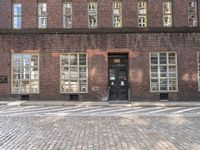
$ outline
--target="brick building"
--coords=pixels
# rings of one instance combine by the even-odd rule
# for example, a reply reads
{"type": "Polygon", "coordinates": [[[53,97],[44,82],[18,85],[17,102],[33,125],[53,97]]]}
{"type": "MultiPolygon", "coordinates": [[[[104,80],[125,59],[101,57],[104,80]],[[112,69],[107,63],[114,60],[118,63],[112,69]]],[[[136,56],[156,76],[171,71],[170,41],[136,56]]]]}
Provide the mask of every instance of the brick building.
{"type": "Polygon", "coordinates": [[[200,100],[200,33],[199,25],[200,5],[197,0],[95,0],[21,0],[0,0],[0,93],[1,99],[10,98],[38,100],[79,100],[100,101],[119,100],[142,101],[146,100],[153,101],[168,99],[171,101],[192,100],[200,100]]]}

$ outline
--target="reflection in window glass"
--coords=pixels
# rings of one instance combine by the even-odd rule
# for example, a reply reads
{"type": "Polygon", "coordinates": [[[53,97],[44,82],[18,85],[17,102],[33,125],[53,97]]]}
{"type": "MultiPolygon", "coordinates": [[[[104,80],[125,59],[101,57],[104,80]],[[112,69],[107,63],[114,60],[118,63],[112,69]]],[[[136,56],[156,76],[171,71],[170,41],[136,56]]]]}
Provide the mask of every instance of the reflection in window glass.
{"type": "Polygon", "coordinates": [[[20,3],[14,3],[13,6],[13,28],[16,29],[21,29],[22,19],[22,7],[20,3]]]}
{"type": "Polygon", "coordinates": [[[177,85],[177,70],[176,57],[176,53],[172,52],[163,52],[161,53],[157,52],[153,52],[155,53],[150,53],[150,66],[151,88],[151,92],[175,92],[178,90],[177,85]]]}
{"type": "Polygon", "coordinates": [[[60,69],[61,69],[60,73],[61,75],[60,88],[60,92],[63,93],[86,93],[87,91],[87,73],[88,75],[87,68],[87,58],[86,54],[80,53],[70,53],[68,54],[61,54],[60,60],[61,64],[60,69]]]}
{"type": "Polygon", "coordinates": [[[32,94],[39,93],[39,56],[36,54],[13,54],[12,57],[12,93],[15,94],[32,94]]]}

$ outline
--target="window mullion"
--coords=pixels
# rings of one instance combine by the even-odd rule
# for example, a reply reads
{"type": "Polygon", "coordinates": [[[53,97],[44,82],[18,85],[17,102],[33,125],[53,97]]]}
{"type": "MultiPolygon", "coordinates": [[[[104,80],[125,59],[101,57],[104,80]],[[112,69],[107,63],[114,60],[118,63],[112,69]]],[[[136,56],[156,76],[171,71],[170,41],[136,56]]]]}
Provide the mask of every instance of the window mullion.
{"type": "Polygon", "coordinates": [[[158,53],[158,91],[160,92],[161,91],[160,88],[160,53],[158,53]]]}

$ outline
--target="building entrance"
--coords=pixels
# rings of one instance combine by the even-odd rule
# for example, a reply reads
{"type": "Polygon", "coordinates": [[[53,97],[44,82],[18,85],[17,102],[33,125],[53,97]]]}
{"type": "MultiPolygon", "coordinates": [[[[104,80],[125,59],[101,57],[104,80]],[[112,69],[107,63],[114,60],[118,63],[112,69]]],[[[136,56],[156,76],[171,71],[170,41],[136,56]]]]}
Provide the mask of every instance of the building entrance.
{"type": "Polygon", "coordinates": [[[109,54],[108,57],[108,70],[109,78],[108,82],[109,86],[109,100],[128,100],[128,54],[109,54]]]}

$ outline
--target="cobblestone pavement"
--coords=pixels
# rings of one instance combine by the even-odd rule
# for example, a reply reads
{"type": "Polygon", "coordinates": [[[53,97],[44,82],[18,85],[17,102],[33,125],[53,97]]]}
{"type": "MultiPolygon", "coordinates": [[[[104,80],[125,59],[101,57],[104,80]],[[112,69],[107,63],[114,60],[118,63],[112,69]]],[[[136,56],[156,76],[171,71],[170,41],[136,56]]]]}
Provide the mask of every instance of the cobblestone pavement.
{"type": "Polygon", "coordinates": [[[18,106],[0,106],[0,150],[200,150],[200,107],[172,107],[168,108],[156,107],[135,108],[131,107],[84,107],[74,106],[70,107],[56,106],[51,107],[31,106],[22,107],[18,106]]]}

